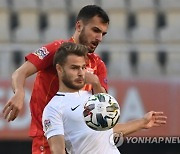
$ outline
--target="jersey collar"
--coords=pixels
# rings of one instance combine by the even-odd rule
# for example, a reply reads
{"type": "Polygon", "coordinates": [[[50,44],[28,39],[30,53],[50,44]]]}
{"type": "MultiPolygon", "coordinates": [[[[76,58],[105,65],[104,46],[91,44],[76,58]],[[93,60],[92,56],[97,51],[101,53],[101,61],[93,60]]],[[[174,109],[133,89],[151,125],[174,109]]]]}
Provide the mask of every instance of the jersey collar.
{"type": "Polygon", "coordinates": [[[76,43],[73,37],[72,36],[69,40],[69,42],[71,42],[76,43]]]}

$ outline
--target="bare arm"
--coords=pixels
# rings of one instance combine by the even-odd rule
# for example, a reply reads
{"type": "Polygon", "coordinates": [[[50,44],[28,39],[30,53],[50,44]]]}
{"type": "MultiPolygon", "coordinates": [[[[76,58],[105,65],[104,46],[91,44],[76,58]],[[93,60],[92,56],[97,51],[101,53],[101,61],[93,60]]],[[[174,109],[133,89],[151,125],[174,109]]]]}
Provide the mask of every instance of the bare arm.
{"type": "Polygon", "coordinates": [[[86,83],[87,83],[92,85],[94,94],[99,93],[107,93],[104,87],[102,87],[100,82],[98,76],[89,72],[86,72],[86,77],[85,75],[86,83]]]}
{"type": "Polygon", "coordinates": [[[25,94],[24,90],[24,86],[26,78],[36,73],[37,71],[36,67],[31,63],[27,61],[24,64],[16,70],[12,75],[12,86],[14,93],[14,94],[11,99],[7,102],[3,110],[3,112],[4,118],[8,120],[9,121],[13,121],[15,119],[22,108],[23,106],[25,94]]]}
{"type": "Polygon", "coordinates": [[[154,127],[161,126],[161,125],[166,123],[166,121],[167,117],[165,116],[164,116],[163,112],[156,112],[152,111],[145,114],[145,116],[143,118],[136,120],[128,122],[124,124],[122,124],[118,123],[113,129],[114,132],[117,133],[123,133],[123,135],[127,135],[140,130],[143,129],[148,129],[152,127],[154,127]]]}
{"type": "Polygon", "coordinates": [[[65,154],[65,147],[64,136],[62,135],[55,135],[57,136],[53,136],[48,139],[48,143],[50,147],[51,153],[52,154],[65,154]]]}

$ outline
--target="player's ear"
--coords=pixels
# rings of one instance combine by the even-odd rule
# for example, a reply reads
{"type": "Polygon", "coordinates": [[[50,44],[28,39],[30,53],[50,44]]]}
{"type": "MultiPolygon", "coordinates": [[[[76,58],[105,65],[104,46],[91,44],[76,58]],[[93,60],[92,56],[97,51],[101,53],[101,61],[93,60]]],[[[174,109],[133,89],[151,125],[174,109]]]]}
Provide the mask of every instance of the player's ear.
{"type": "Polygon", "coordinates": [[[57,64],[56,65],[56,69],[58,73],[62,73],[62,69],[63,70],[61,65],[57,64]]]}
{"type": "Polygon", "coordinates": [[[80,20],[76,22],[76,26],[75,26],[77,31],[80,32],[82,31],[83,27],[83,22],[80,20]]]}

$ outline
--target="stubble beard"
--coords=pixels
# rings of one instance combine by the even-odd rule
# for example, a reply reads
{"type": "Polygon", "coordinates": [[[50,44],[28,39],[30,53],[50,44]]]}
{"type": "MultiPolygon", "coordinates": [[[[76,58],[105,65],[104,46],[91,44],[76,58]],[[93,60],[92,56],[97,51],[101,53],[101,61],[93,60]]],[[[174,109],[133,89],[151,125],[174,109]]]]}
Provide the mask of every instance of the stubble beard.
{"type": "Polygon", "coordinates": [[[67,87],[74,90],[79,90],[83,88],[84,86],[84,84],[78,85],[74,85],[70,79],[69,81],[69,78],[65,73],[62,78],[62,81],[66,87],[67,87]]]}
{"type": "Polygon", "coordinates": [[[85,34],[85,28],[83,28],[79,36],[79,43],[83,45],[86,45],[88,47],[88,51],[89,53],[93,53],[94,51],[93,50],[89,48],[87,38],[85,34]]]}

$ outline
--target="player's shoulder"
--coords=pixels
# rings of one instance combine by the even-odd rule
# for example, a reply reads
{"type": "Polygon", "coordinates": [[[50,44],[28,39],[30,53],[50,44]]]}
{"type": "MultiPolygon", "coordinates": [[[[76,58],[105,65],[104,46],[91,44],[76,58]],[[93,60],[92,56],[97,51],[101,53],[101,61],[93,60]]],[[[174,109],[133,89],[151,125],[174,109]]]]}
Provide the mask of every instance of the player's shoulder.
{"type": "Polygon", "coordinates": [[[88,57],[99,59],[101,59],[99,55],[95,53],[88,53],[88,57]]]}
{"type": "Polygon", "coordinates": [[[65,97],[65,95],[57,93],[56,93],[54,97],[50,100],[46,107],[47,108],[51,108],[58,109],[62,107],[65,97]]]}
{"type": "Polygon", "coordinates": [[[51,54],[54,54],[61,45],[64,41],[65,43],[65,40],[55,40],[53,41],[43,45],[42,47],[38,49],[38,54],[39,52],[40,51],[46,51],[51,54]]]}
{"type": "Polygon", "coordinates": [[[54,43],[56,43],[60,45],[65,42],[67,42],[67,40],[64,40],[60,39],[58,40],[54,40],[54,43]]]}
{"type": "Polygon", "coordinates": [[[44,46],[52,45],[50,46],[59,46],[65,42],[66,42],[66,40],[58,39],[60,40],[55,40],[51,42],[44,46]]]}
{"type": "Polygon", "coordinates": [[[88,53],[88,58],[91,60],[96,62],[97,63],[104,63],[99,55],[95,53],[88,53]]]}
{"type": "Polygon", "coordinates": [[[70,40],[66,40],[60,39],[59,40],[55,40],[46,45],[46,47],[55,48],[57,49],[58,48],[64,43],[66,42],[70,42],[70,40]]]}

